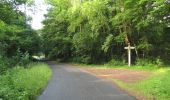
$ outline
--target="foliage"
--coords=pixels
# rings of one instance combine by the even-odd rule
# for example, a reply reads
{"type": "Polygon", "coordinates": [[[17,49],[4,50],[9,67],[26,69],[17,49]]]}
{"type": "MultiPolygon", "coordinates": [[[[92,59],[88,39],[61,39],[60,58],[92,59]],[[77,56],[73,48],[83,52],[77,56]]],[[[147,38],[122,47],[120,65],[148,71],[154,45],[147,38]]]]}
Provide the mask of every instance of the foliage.
{"type": "Polygon", "coordinates": [[[107,63],[108,67],[109,65],[114,66],[124,66],[125,65],[125,61],[114,59],[113,59],[107,63]]]}
{"type": "Polygon", "coordinates": [[[71,58],[70,62],[81,63],[87,64],[91,64],[92,62],[91,63],[91,58],[88,56],[81,56],[79,57],[75,57],[71,58]]]}
{"type": "Polygon", "coordinates": [[[27,66],[30,62],[31,64],[30,56],[28,52],[23,53],[18,49],[15,55],[10,58],[9,58],[5,56],[0,55],[0,67],[1,71],[0,69],[0,74],[4,74],[7,70],[16,66],[27,66]]]}
{"type": "Polygon", "coordinates": [[[41,43],[41,38],[37,32],[35,30],[31,29],[31,27],[28,23],[29,19],[27,17],[26,12],[19,10],[20,6],[25,6],[31,5],[33,0],[0,0],[0,99],[7,100],[30,100],[35,99],[35,97],[39,94],[41,90],[47,83],[48,79],[49,79],[51,74],[51,70],[44,64],[33,64],[29,65],[31,62],[31,56],[37,53],[39,53],[42,46],[41,43]]]}
{"type": "Polygon", "coordinates": [[[164,65],[162,59],[161,61],[160,57],[159,57],[155,59],[137,59],[135,64],[138,66],[153,66],[160,67],[164,65]]]}
{"type": "Polygon", "coordinates": [[[13,56],[17,50],[18,49],[20,48],[21,52],[25,53],[26,52],[27,52],[32,55],[33,53],[37,53],[40,47],[38,43],[40,43],[40,38],[36,32],[30,28],[30,27],[27,23],[27,17],[24,12],[21,11],[17,9],[20,6],[28,2],[30,2],[30,0],[13,0],[15,1],[8,0],[4,0],[0,2],[0,14],[1,12],[0,21],[0,46],[3,46],[6,52],[2,52],[5,54],[9,57],[13,56]]]}
{"type": "Polygon", "coordinates": [[[102,46],[102,49],[105,51],[103,52],[108,52],[109,48],[113,45],[112,44],[114,38],[112,34],[110,34],[107,38],[106,36],[106,40],[102,46]]]}
{"type": "Polygon", "coordinates": [[[53,59],[54,58],[62,58],[64,59],[68,57],[71,53],[70,54],[72,44],[71,40],[66,31],[67,31],[68,24],[67,17],[68,19],[67,12],[69,4],[68,0],[61,0],[57,1],[53,0],[49,0],[51,1],[47,1],[54,7],[51,7],[55,9],[50,9],[48,15],[46,15],[46,19],[43,23],[45,24],[43,31],[42,29],[43,45],[43,52],[45,53],[46,57],[53,59]],[[58,9],[59,8],[61,9],[58,9]]]}
{"type": "Polygon", "coordinates": [[[51,75],[51,71],[46,64],[32,64],[28,67],[30,68],[17,67],[10,70],[5,74],[0,76],[0,99],[7,100],[31,100],[36,99],[36,97],[41,91],[45,86],[51,75]]]}
{"type": "Polygon", "coordinates": [[[139,66],[153,66],[154,64],[154,62],[150,59],[137,59],[136,61],[136,65],[139,66]]]}
{"type": "Polygon", "coordinates": [[[8,65],[7,59],[1,56],[0,57],[0,75],[3,74],[4,74],[8,67],[6,66],[8,66],[7,63],[8,65]]]}
{"type": "Polygon", "coordinates": [[[169,46],[167,46],[169,42],[169,13],[170,6],[162,0],[150,0],[152,1],[144,0],[128,0],[124,1],[120,0],[112,1],[114,0],[83,0],[83,2],[72,0],[51,0],[47,2],[53,7],[50,8],[45,20],[43,22],[45,26],[42,32],[43,32],[44,46],[46,55],[53,58],[57,58],[59,57],[65,59],[71,57],[78,57],[82,58],[88,56],[92,63],[97,63],[102,62],[109,61],[115,57],[113,56],[118,56],[122,58],[126,52],[123,48],[130,42],[132,46],[136,46],[136,54],[132,55],[138,59],[144,58],[148,59],[153,58],[158,58],[164,62],[168,62],[163,58],[169,59],[169,51],[169,46]],[[161,49],[164,48],[166,43],[166,49],[161,49]],[[65,42],[65,38],[69,39],[65,42]]]}
{"type": "Polygon", "coordinates": [[[41,38],[37,33],[36,31],[32,30],[30,25],[27,24],[27,18],[28,16],[23,12],[18,9],[21,6],[31,4],[31,1],[33,0],[1,0],[0,3],[0,14],[1,12],[0,19],[0,74],[4,73],[7,69],[14,67],[17,65],[28,65],[26,64],[30,63],[30,59],[32,55],[37,53],[40,52],[41,44],[41,38]]]}
{"type": "Polygon", "coordinates": [[[27,52],[23,53],[18,49],[16,53],[16,55],[11,58],[9,58],[9,61],[11,61],[9,65],[14,65],[12,66],[18,65],[22,66],[27,65],[31,62],[30,59],[29,53],[27,52]]]}

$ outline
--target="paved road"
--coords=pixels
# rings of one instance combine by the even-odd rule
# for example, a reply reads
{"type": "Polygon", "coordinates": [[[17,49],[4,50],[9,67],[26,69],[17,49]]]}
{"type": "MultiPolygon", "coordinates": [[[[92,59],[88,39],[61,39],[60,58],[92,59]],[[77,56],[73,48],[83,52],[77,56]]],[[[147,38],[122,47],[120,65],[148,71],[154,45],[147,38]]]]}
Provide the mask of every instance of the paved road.
{"type": "Polygon", "coordinates": [[[51,80],[50,80],[48,85],[44,91],[37,99],[38,100],[136,100],[135,98],[122,91],[121,91],[115,86],[111,83],[109,82],[96,77],[97,76],[92,75],[89,73],[78,68],[74,68],[69,66],[70,65],[62,64],[57,64],[57,65],[51,62],[49,64],[53,71],[53,75],[51,80]]]}

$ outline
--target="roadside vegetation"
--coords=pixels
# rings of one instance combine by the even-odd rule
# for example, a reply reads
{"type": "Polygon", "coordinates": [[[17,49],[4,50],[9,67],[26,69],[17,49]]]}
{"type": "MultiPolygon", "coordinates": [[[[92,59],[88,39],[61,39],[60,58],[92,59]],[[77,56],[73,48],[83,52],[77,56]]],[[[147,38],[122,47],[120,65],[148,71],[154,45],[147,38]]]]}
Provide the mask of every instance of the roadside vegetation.
{"type": "Polygon", "coordinates": [[[137,83],[131,84],[127,84],[127,85],[125,84],[127,88],[131,89],[135,91],[139,91],[137,92],[140,93],[144,94],[147,98],[151,99],[155,100],[153,99],[160,100],[170,100],[170,84],[169,86],[170,80],[170,69],[162,69],[155,71],[155,75],[147,79],[137,83]]]}
{"type": "Polygon", "coordinates": [[[40,94],[41,90],[45,87],[51,75],[51,71],[48,67],[48,65],[40,63],[34,62],[35,61],[32,56],[37,54],[41,52],[41,38],[37,32],[31,28],[32,27],[28,24],[30,20],[30,17],[26,15],[26,10],[24,11],[19,10],[20,7],[23,6],[27,7],[32,5],[32,4],[31,0],[0,0],[0,100],[32,100],[36,99],[36,96],[40,94]]]}
{"type": "Polygon", "coordinates": [[[37,63],[33,63],[29,65],[25,68],[22,66],[18,66],[9,70],[4,74],[0,76],[0,99],[5,100],[36,100],[36,98],[42,91],[47,84],[48,81],[51,76],[51,68],[50,70],[47,64],[37,63]]]}

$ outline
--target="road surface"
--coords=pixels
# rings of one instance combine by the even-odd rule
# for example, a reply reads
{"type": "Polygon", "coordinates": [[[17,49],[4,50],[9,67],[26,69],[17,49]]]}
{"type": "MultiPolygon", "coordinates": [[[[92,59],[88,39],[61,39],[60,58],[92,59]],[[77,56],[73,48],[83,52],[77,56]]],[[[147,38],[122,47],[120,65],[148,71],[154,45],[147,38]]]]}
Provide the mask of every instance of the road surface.
{"type": "Polygon", "coordinates": [[[53,71],[53,75],[47,86],[40,96],[36,99],[39,100],[137,100],[123,91],[122,91],[118,88],[112,83],[108,81],[104,80],[101,79],[79,68],[75,68],[70,66],[66,64],[57,64],[57,65],[51,62],[49,64],[50,66],[53,71]]]}

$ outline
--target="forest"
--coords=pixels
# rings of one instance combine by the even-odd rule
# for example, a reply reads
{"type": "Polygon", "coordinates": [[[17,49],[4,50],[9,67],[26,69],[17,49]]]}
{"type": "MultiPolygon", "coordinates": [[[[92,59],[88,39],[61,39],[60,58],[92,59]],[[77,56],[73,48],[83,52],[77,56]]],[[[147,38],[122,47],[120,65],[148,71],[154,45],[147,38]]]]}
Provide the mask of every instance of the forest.
{"type": "Polygon", "coordinates": [[[94,63],[95,64],[106,63],[112,60],[123,62],[126,62],[127,58],[127,51],[123,48],[129,45],[127,44],[129,43],[137,49],[132,51],[132,55],[133,63],[135,64],[139,62],[145,62],[157,64],[169,64],[170,58],[170,16],[170,9],[169,2],[164,0],[129,0],[125,1],[119,0],[85,0],[81,1],[77,0],[48,0],[47,3],[51,5],[49,9],[47,14],[45,15],[46,19],[43,21],[44,27],[42,30],[38,31],[32,29],[28,23],[31,18],[27,17],[24,12],[18,10],[18,5],[31,5],[31,1],[18,0],[10,1],[6,0],[1,2],[0,31],[0,59],[7,60],[15,59],[15,61],[9,61],[13,64],[8,65],[15,65],[22,62],[19,56],[23,55],[22,56],[23,60],[26,56],[27,57],[31,58],[31,56],[36,55],[41,52],[44,53],[47,58],[53,60],[58,59],[62,61],[70,61],[90,64],[94,63]]]}
{"type": "Polygon", "coordinates": [[[95,63],[106,63],[112,60],[120,62],[126,62],[127,56],[127,51],[123,48],[129,44],[137,48],[132,52],[133,63],[145,62],[156,64],[168,64],[170,60],[170,24],[170,6],[169,1],[161,0],[103,0],[47,0],[51,7],[45,17],[47,18],[43,21],[44,27],[42,30],[42,37],[44,41],[44,52],[46,56],[51,59],[59,59],[65,61],[71,61],[90,64],[95,63]]]}
{"type": "Polygon", "coordinates": [[[152,66],[161,67],[170,65],[170,0],[45,0],[48,6],[48,13],[44,15],[46,19],[42,22],[44,26],[41,30],[34,30],[29,23],[32,18],[26,15],[27,7],[32,7],[34,10],[34,0],[0,0],[0,79],[4,81],[0,81],[0,100],[11,100],[8,98],[14,98],[14,100],[30,100],[35,99],[37,95],[47,83],[51,75],[51,71],[46,63],[41,63],[36,59],[33,56],[45,55],[45,60],[51,60],[55,61],[85,64],[109,64],[112,66],[122,66],[127,65],[127,50],[123,49],[129,44],[135,48],[132,52],[132,64],[135,66],[152,66]],[[26,9],[22,12],[18,7],[22,6],[26,9]],[[35,82],[35,80],[42,80],[41,84],[35,82]],[[30,83],[25,79],[30,77],[30,83]],[[37,72],[37,70],[41,70],[34,76],[33,74],[37,72]],[[29,87],[32,83],[35,87],[29,87]],[[27,73],[25,77],[20,77],[25,75],[27,73]]]}

